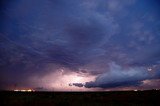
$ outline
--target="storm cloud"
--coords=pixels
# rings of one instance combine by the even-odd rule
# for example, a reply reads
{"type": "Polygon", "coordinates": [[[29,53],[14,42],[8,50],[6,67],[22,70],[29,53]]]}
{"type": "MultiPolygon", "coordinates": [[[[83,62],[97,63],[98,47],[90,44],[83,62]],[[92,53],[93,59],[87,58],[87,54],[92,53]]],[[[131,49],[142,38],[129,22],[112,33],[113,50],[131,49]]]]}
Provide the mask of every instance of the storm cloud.
{"type": "Polygon", "coordinates": [[[160,70],[154,70],[157,72],[152,72],[148,71],[149,70],[143,67],[135,67],[123,68],[120,66],[114,63],[111,63],[110,65],[110,69],[109,71],[102,74],[97,77],[95,81],[87,82],[86,82],[84,86],[88,88],[96,87],[105,88],[111,88],[125,86],[137,86],[141,85],[144,80],[157,79],[157,75],[160,76],[156,73],[159,72],[160,72],[160,70]]]}
{"type": "MultiPolygon", "coordinates": [[[[63,0],[17,0],[13,1],[7,0],[2,0],[0,10],[0,78],[0,85],[4,88],[17,84],[20,86],[29,86],[33,85],[31,79],[36,77],[34,86],[42,86],[44,84],[39,85],[39,79],[63,69],[63,74],[67,75],[73,72],[81,74],[85,74],[85,77],[92,76],[96,76],[95,82],[85,81],[84,87],[88,88],[95,87],[106,88],[122,86],[140,86],[143,80],[158,79],[160,78],[160,66],[159,68],[160,60],[160,18],[159,7],[160,3],[156,0],[120,0],[63,0]],[[151,73],[148,69],[152,69],[151,73]]],[[[75,82],[74,86],[82,87],[81,82],[75,82]]],[[[54,75],[53,79],[58,78],[54,75]]]]}

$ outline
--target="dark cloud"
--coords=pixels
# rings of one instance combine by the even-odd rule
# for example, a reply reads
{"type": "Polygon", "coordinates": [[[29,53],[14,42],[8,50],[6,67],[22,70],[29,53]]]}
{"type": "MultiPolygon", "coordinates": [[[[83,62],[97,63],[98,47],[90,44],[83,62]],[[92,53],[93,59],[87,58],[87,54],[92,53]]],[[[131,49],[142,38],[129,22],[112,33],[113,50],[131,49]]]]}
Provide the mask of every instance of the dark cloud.
{"type": "Polygon", "coordinates": [[[102,84],[95,84],[95,82],[86,82],[86,84],[84,86],[87,88],[96,88],[94,87],[101,88],[110,88],[119,87],[123,87],[128,86],[126,87],[131,86],[138,86],[143,83],[139,81],[125,81],[123,82],[118,82],[110,83],[104,84],[106,83],[102,84]]]}
{"type": "Polygon", "coordinates": [[[84,85],[81,83],[74,83],[71,85],[79,87],[83,87],[84,85]]]}
{"type": "MultiPolygon", "coordinates": [[[[156,0],[140,0],[142,1],[134,0],[92,0],[38,0],[17,0],[13,1],[7,0],[1,2],[0,13],[0,63],[0,84],[2,85],[10,83],[21,83],[29,84],[28,79],[33,76],[37,76],[42,77],[51,72],[55,72],[59,69],[64,68],[68,69],[67,71],[71,71],[78,72],[82,70],[82,72],[97,76],[96,81],[94,82],[87,82],[85,86],[88,87],[104,86],[102,88],[120,86],[139,85],[143,79],[151,79],[145,69],[145,68],[160,64],[160,31],[159,33],[160,25],[159,2],[156,0]],[[110,69],[112,62],[117,62],[115,63],[121,69],[110,69]],[[18,80],[23,78],[22,83],[18,80]]],[[[159,70],[153,76],[159,78],[159,70]]]]}
{"type": "Polygon", "coordinates": [[[126,86],[139,86],[144,83],[141,82],[145,80],[156,79],[160,77],[160,75],[158,74],[160,71],[160,70],[153,70],[155,71],[151,70],[154,72],[149,72],[148,69],[147,69],[143,67],[131,67],[126,69],[121,67],[121,66],[114,63],[113,63],[111,64],[110,65],[110,69],[109,71],[102,74],[97,77],[95,81],[87,82],[86,82],[84,86],[87,88],[97,87],[102,88],[110,88],[126,86]]]}

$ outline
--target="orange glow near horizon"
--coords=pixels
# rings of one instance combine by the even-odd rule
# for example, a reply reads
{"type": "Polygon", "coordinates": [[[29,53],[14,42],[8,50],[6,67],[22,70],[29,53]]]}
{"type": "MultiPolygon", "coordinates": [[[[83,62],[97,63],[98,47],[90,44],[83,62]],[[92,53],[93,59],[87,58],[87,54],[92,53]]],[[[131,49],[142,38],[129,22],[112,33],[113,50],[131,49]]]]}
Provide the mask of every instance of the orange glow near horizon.
{"type": "Polygon", "coordinates": [[[36,90],[28,89],[16,89],[13,91],[18,92],[34,92],[36,90]]]}

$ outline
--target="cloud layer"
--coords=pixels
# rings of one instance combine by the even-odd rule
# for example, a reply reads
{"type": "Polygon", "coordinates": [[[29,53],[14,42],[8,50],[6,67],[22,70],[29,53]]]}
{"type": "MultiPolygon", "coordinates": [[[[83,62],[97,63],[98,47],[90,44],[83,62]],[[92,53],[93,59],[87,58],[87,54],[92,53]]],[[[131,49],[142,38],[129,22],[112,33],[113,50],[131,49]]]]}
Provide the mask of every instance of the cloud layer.
{"type": "Polygon", "coordinates": [[[87,82],[86,82],[84,86],[87,88],[97,87],[104,88],[111,88],[125,86],[138,86],[142,84],[143,84],[144,79],[145,80],[156,79],[157,77],[158,76],[156,75],[160,76],[160,74],[158,74],[157,74],[157,71],[160,72],[158,71],[160,70],[155,70],[152,72],[148,71],[146,68],[142,67],[133,67],[123,68],[120,66],[114,63],[113,63],[111,64],[110,65],[110,71],[104,73],[98,76],[95,81],[87,82]],[[155,73],[154,71],[155,71],[156,71],[155,73]]]}
{"type": "MultiPolygon", "coordinates": [[[[0,11],[0,66],[0,86],[4,86],[4,87],[16,84],[20,86],[27,86],[32,85],[31,77],[39,76],[37,78],[42,78],[50,73],[55,73],[59,70],[64,69],[64,74],[66,74],[74,72],[82,74],[86,73],[97,77],[95,81],[92,82],[86,81],[85,87],[89,88],[92,87],[102,87],[102,88],[122,86],[131,86],[129,85],[139,86],[142,80],[159,78],[160,51],[160,23],[159,2],[156,0],[120,0],[64,0],[17,0],[13,1],[7,0],[2,0],[0,11]],[[154,75],[151,75],[147,70],[149,67],[155,71],[154,75]]],[[[74,86],[81,86],[80,82],[75,82],[74,86]]],[[[56,80],[56,75],[54,79],[56,80]]],[[[42,83],[37,80],[37,82],[42,83]]]]}

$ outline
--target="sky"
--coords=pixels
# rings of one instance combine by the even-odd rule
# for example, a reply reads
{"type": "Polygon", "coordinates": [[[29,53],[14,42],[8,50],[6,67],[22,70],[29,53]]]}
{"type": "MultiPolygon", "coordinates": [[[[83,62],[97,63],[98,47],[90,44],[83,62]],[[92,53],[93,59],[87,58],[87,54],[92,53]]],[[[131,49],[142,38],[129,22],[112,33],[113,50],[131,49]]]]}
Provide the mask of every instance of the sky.
{"type": "Polygon", "coordinates": [[[122,90],[131,90],[138,89],[142,90],[151,89],[160,89],[160,4],[159,0],[1,0],[0,3],[0,89],[8,90],[30,88],[37,90],[62,91],[99,91],[122,90]]]}

